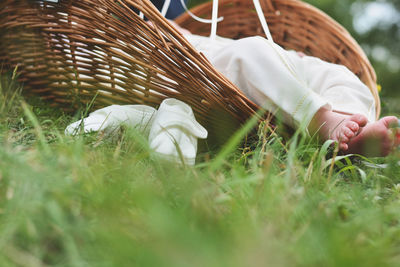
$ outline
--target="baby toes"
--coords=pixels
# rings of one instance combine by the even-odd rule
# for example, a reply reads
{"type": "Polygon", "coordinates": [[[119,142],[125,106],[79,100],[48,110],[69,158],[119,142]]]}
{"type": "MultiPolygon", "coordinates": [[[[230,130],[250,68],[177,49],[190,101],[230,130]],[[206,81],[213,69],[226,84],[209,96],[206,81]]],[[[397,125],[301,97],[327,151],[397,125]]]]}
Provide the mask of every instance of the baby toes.
{"type": "Polygon", "coordinates": [[[352,137],[353,138],[355,135],[355,131],[354,131],[350,128],[356,129],[360,128],[358,126],[358,124],[356,128],[354,125],[347,123],[346,123],[345,127],[342,128],[339,137],[339,149],[342,151],[346,151],[348,148],[348,143],[352,137]]]}
{"type": "Polygon", "coordinates": [[[343,127],[343,128],[340,134],[339,139],[342,142],[348,142],[353,136],[354,138],[355,133],[353,131],[346,127],[343,127]]]}
{"type": "Polygon", "coordinates": [[[359,124],[355,123],[357,122],[351,121],[347,121],[349,122],[346,122],[345,126],[355,133],[359,131],[360,127],[359,124]]]}
{"type": "Polygon", "coordinates": [[[399,126],[399,119],[398,121],[397,117],[393,116],[386,116],[388,117],[384,117],[379,120],[382,121],[386,128],[394,128],[399,126]]]}
{"type": "Polygon", "coordinates": [[[345,136],[349,138],[349,139],[355,136],[355,132],[348,128],[345,128],[343,132],[345,136]]]}
{"type": "Polygon", "coordinates": [[[342,142],[348,142],[349,140],[349,139],[343,132],[340,136],[339,141],[342,142]]]}
{"type": "Polygon", "coordinates": [[[360,126],[358,127],[363,127],[367,124],[368,120],[366,116],[359,114],[355,114],[350,117],[349,121],[352,121],[358,124],[360,126]]]}
{"type": "Polygon", "coordinates": [[[339,145],[339,150],[344,151],[346,151],[348,149],[348,145],[347,142],[340,142],[339,145]]]}

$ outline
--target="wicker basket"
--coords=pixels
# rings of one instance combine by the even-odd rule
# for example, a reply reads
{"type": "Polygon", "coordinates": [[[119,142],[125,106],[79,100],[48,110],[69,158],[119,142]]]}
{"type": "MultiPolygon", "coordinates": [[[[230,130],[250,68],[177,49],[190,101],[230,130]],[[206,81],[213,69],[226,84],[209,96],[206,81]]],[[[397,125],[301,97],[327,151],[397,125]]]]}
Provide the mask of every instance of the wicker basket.
{"type": "MultiPolygon", "coordinates": [[[[259,0],[268,23],[270,30],[275,42],[285,48],[303,52],[333,63],[345,65],[363,81],[370,89],[376,101],[376,113],[378,119],[380,112],[380,101],[377,88],[375,72],[363,51],[357,43],[344,28],[327,15],[318,9],[306,3],[296,0],[259,0]]],[[[265,36],[253,4],[252,0],[219,0],[218,16],[224,18],[222,22],[218,23],[217,34],[221,36],[236,39],[258,35],[265,36]]],[[[202,23],[196,21],[186,13],[174,20],[181,26],[188,29],[193,33],[205,36],[210,35],[211,25],[202,23]]],[[[202,18],[211,18],[212,2],[208,2],[191,9],[192,13],[202,18]]]]}
{"type": "MultiPolygon", "coordinates": [[[[18,66],[20,81],[24,83],[24,93],[39,95],[56,105],[76,110],[82,104],[86,105],[95,99],[94,108],[115,103],[157,105],[166,97],[178,98],[192,106],[200,122],[208,128],[216,128],[233,129],[257,111],[258,106],[245,97],[234,85],[223,76],[200,54],[168,23],[148,0],[61,0],[57,3],[35,0],[1,0],[0,6],[0,59],[2,66],[1,70],[11,70],[18,66]],[[139,11],[156,26],[152,27],[141,18],[139,11]]],[[[343,29],[322,13],[309,6],[297,1],[264,1],[263,6],[277,42],[288,48],[292,48],[349,66],[376,93],[374,72],[359,47],[343,29]],[[300,24],[309,25],[309,28],[298,27],[300,24]],[[307,14],[307,19],[303,19],[300,14],[307,14]],[[320,39],[323,43],[313,44],[320,39]],[[333,58],[326,58],[327,54],[333,58]]],[[[219,26],[219,35],[237,38],[261,33],[252,7],[235,0],[221,2],[220,13],[226,18],[219,26]]],[[[206,33],[207,29],[206,25],[198,25],[184,16],[177,21],[197,33],[206,33]]],[[[193,11],[198,14],[208,14],[210,6],[206,3],[193,11]]]]}
{"type": "Polygon", "coordinates": [[[82,104],[86,105],[95,99],[95,108],[115,103],[124,104],[145,104],[156,106],[166,97],[173,97],[181,100],[192,106],[198,120],[210,130],[211,125],[227,124],[224,128],[234,128],[256,112],[258,107],[244,96],[235,86],[212,67],[208,61],[201,55],[166,21],[152,4],[146,0],[87,0],[83,1],[61,0],[57,3],[31,0],[1,0],[0,5],[0,59],[3,70],[11,70],[18,66],[20,81],[24,83],[24,93],[38,95],[56,105],[75,110],[82,104]],[[156,26],[152,27],[142,19],[138,10],[156,26]]]}

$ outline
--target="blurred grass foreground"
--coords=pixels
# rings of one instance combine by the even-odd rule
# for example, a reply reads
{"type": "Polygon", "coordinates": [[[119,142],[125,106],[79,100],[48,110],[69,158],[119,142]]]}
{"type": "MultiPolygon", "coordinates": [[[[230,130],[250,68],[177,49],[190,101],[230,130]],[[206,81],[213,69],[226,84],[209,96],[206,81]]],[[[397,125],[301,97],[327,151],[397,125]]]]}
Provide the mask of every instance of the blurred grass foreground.
{"type": "MultiPolygon", "coordinates": [[[[184,167],[159,160],[149,149],[145,139],[133,129],[123,129],[111,137],[96,133],[70,137],[64,136],[64,128],[82,115],[72,117],[49,107],[36,99],[29,99],[29,105],[20,95],[21,88],[12,74],[0,78],[0,266],[329,266],[400,266],[400,170],[398,153],[385,159],[373,159],[341,157],[330,158],[334,155],[326,143],[322,148],[298,133],[284,145],[278,135],[267,136],[269,130],[261,125],[256,143],[242,147],[232,138],[218,153],[208,152],[196,167],[184,167]]],[[[345,0],[336,1],[336,10],[350,3],[345,0]]],[[[318,1],[328,7],[335,1],[318,1]]],[[[397,8],[399,2],[391,1],[397,8]]]]}
{"type": "Polygon", "coordinates": [[[75,138],[64,136],[63,131],[67,124],[76,119],[31,98],[28,105],[20,95],[20,88],[13,77],[2,76],[0,86],[0,249],[0,266],[397,266],[400,259],[400,168],[397,155],[384,159],[343,158],[329,159],[332,154],[327,144],[321,147],[297,134],[284,146],[277,135],[266,136],[268,129],[260,128],[258,141],[250,147],[238,145],[235,139],[231,139],[217,154],[209,153],[202,162],[192,168],[161,161],[152,154],[143,138],[133,129],[124,129],[109,138],[98,133],[82,135],[75,138]]]}

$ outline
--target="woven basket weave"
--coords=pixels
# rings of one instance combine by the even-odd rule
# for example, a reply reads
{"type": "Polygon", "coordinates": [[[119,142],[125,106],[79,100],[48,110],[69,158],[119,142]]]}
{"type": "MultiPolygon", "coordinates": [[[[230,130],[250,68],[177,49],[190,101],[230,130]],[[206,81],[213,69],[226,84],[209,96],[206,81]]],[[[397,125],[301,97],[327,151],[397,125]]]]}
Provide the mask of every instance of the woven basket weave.
{"type": "MultiPolygon", "coordinates": [[[[275,42],[287,49],[291,49],[320,58],[326,61],[346,66],[362,80],[370,89],[376,101],[376,113],[378,119],[380,112],[380,101],[377,88],[375,72],[365,54],[358,44],[342,26],[320,10],[306,3],[296,0],[259,0],[275,42]]],[[[217,34],[221,36],[236,39],[258,35],[265,36],[254,7],[252,0],[219,0],[218,16],[225,18],[218,25],[217,34]]],[[[181,26],[188,29],[193,33],[205,36],[210,34],[211,26],[194,20],[186,13],[174,20],[181,26]]],[[[191,9],[192,13],[202,18],[211,18],[212,2],[208,2],[191,9]]]]}
{"type": "MultiPolygon", "coordinates": [[[[200,54],[168,23],[148,0],[59,0],[59,4],[35,0],[1,0],[0,6],[0,59],[2,66],[1,70],[11,70],[18,66],[20,81],[24,83],[24,93],[38,95],[56,105],[73,110],[83,104],[87,104],[94,100],[94,108],[115,103],[126,104],[145,104],[156,106],[166,97],[174,97],[186,102],[193,107],[197,117],[202,124],[208,126],[212,123],[218,127],[223,123],[231,124],[242,123],[257,111],[258,106],[249,100],[229,81],[211,66],[209,62],[200,54]],[[134,10],[142,12],[156,27],[151,27],[134,10]]],[[[346,59],[354,57],[354,66],[361,66],[355,72],[374,90],[374,73],[363,53],[358,46],[345,31],[321,12],[315,13],[315,19],[308,18],[308,24],[325,25],[331,30],[326,32],[292,28],[292,22],[299,24],[300,17],[290,17],[288,13],[301,14],[301,10],[317,12],[313,8],[296,1],[281,1],[276,2],[266,1],[263,5],[276,41],[286,47],[306,52],[326,59],[324,52],[318,52],[324,46],[330,47],[332,54],[338,54],[336,58],[328,60],[348,65],[346,59]],[[324,38],[333,33],[337,33],[337,40],[323,43],[315,46],[312,40],[324,38]],[[305,33],[317,36],[299,38],[305,33]],[[279,30],[284,25],[289,27],[279,30]],[[281,8],[281,4],[288,8],[281,8]]],[[[233,0],[220,3],[220,14],[226,18],[219,26],[219,35],[237,38],[262,33],[252,7],[246,7],[247,12],[240,12],[243,3],[233,0]]],[[[182,17],[177,21],[197,33],[205,33],[207,28],[182,17]]],[[[209,13],[209,5],[205,4],[193,11],[198,14],[209,13]]]]}
{"type": "Polygon", "coordinates": [[[212,67],[208,61],[201,55],[166,21],[152,4],[146,0],[87,0],[83,1],[61,0],[57,3],[29,0],[1,0],[0,5],[0,60],[4,70],[11,70],[18,66],[20,80],[24,85],[24,93],[41,96],[53,104],[74,110],[82,104],[89,104],[95,97],[95,108],[115,103],[124,104],[147,104],[156,107],[165,97],[172,97],[182,100],[192,106],[199,121],[208,127],[212,121],[216,126],[224,122],[237,125],[256,112],[258,107],[244,96],[235,86],[212,67]],[[132,10],[141,11],[155,26],[151,26],[132,10]]]}

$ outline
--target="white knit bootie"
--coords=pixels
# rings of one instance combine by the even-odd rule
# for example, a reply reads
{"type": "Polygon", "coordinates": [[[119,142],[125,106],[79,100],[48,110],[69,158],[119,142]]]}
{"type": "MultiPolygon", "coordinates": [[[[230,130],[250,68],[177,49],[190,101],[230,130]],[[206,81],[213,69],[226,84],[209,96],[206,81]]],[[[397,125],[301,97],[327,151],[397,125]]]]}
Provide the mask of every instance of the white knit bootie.
{"type": "Polygon", "coordinates": [[[156,114],[150,131],[149,138],[150,147],[160,155],[169,160],[176,162],[182,162],[189,165],[194,165],[197,151],[197,138],[205,139],[207,136],[207,130],[196,121],[191,107],[185,103],[176,99],[170,98],[164,100],[161,104],[156,114]]]}

